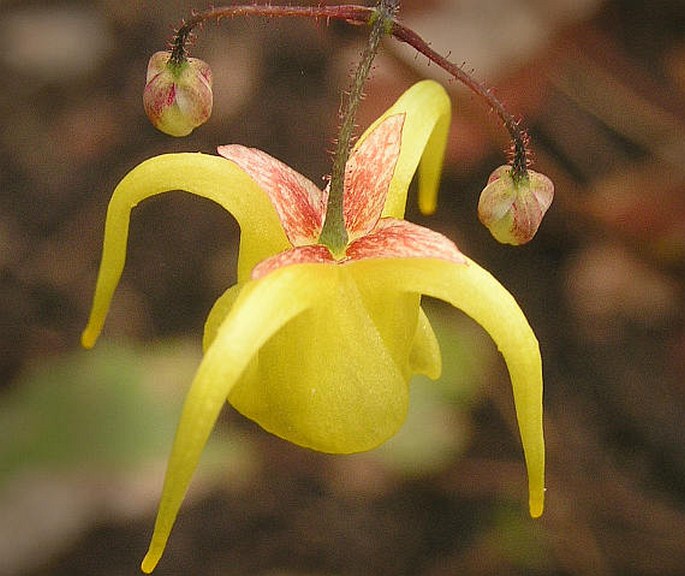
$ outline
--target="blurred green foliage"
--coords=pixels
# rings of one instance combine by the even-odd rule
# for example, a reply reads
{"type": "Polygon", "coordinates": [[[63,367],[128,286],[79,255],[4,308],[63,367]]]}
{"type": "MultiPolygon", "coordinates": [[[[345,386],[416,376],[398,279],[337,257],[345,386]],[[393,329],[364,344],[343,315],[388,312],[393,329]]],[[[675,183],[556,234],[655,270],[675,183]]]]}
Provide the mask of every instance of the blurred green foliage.
{"type": "Polygon", "coordinates": [[[478,397],[478,391],[485,381],[489,366],[494,356],[494,346],[482,329],[464,316],[455,312],[441,302],[424,299],[424,306],[440,343],[442,358],[442,374],[436,382],[424,376],[415,376],[411,383],[410,404],[407,420],[399,433],[378,449],[377,454],[387,465],[405,474],[418,475],[430,473],[448,466],[468,445],[470,430],[469,410],[478,397]]]}
{"type": "Polygon", "coordinates": [[[79,351],[63,357],[45,358],[35,363],[3,398],[0,407],[0,481],[21,470],[33,469],[66,470],[89,468],[116,470],[134,466],[151,457],[164,458],[173,437],[183,392],[178,384],[190,381],[199,356],[183,347],[162,344],[154,349],[142,349],[104,343],[93,351],[79,351]]]}

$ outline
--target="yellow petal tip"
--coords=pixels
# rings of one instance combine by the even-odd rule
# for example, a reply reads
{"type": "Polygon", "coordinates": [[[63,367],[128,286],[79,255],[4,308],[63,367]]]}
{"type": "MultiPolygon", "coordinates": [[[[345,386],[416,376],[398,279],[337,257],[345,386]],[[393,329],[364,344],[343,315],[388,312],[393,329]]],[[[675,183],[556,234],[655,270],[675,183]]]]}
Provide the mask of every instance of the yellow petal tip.
{"type": "Polygon", "coordinates": [[[540,517],[543,513],[544,509],[544,494],[531,498],[529,504],[529,508],[530,516],[535,519],[540,517]]]}
{"type": "Polygon", "coordinates": [[[437,202],[435,198],[427,199],[424,195],[420,195],[418,203],[419,209],[422,215],[427,216],[433,215],[437,209],[437,202]]]}
{"type": "Polygon", "coordinates": [[[141,571],[146,574],[152,573],[158,563],[160,558],[160,554],[158,553],[153,554],[152,551],[148,551],[141,564],[141,571]]]}
{"type": "Polygon", "coordinates": [[[88,349],[92,349],[97,341],[99,335],[100,334],[87,327],[82,333],[81,338],[81,344],[83,348],[88,349]]]}

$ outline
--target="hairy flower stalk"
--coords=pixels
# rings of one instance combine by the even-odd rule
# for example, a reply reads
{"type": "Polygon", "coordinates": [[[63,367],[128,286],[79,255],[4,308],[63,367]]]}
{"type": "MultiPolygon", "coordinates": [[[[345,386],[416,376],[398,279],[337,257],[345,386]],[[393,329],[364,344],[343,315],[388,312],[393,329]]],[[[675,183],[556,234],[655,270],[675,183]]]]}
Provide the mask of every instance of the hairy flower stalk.
{"type": "Polygon", "coordinates": [[[385,32],[400,41],[408,44],[431,61],[436,64],[486,102],[491,109],[497,114],[511,138],[511,155],[512,177],[517,181],[526,177],[530,159],[527,134],[519,122],[507,110],[502,102],[489,90],[465,70],[438,53],[415,31],[399,22],[396,16],[400,5],[396,0],[381,3],[375,7],[352,5],[310,6],[283,6],[267,4],[262,5],[256,4],[215,7],[194,14],[181,25],[172,41],[172,57],[180,61],[186,57],[188,41],[194,29],[202,23],[240,16],[293,17],[320,20],[338,20],[360,26],[374,25],[380,19],[385,25],[385,32]]]}
{"type": "Polygon", "coordinates": [[[329,195],[325,221],[319,241],[328,246],[335,253],[344,248],[348,239],[344,225],[343,210],[343,184],[345,167],[348,161],[357,111],[362,98],[364,86],[379,48],[382,37],[387,33],[390,20],[397,8],[387,0],[381,0],[373,17],[373,22],[371,31],[353,80],[352,85],[347,95],[342,113],[342,121],[338,135],[329,188],[329,195]]]}

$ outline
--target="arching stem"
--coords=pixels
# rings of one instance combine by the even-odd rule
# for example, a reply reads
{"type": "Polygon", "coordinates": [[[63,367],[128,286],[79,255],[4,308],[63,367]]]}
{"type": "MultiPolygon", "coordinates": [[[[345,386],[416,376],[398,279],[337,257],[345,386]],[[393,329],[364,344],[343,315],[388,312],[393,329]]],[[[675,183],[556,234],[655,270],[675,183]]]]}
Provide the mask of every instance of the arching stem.
{"type": "MultiPolygon", "coordinates": [[[[410,28],[400,23],[396,18],[397,1],[385,2],[387,14],[383,18],[385,25],[384,32],[409,45],[433,62],[484,100],[498,116],[512,139],[511,154],[512,176],[518,182],[528,177],[527,171],[530,161],[527,133],[520,123],[506,109],[502,102],[489,90],[466,71],[432,49],[426,41],[410,28]]],[[[316,20],[339,20],[360,26],[374,25],[380,8],[354,5],[308,6],[285,6],[252,4],[217,7],[193,14],[177,31],[171,43],[171,59],[179,63],[183,62],[187,56],[187,46],[193,29],[204,22],[239,16],[286,17],[310,18],[316,20]]]]}

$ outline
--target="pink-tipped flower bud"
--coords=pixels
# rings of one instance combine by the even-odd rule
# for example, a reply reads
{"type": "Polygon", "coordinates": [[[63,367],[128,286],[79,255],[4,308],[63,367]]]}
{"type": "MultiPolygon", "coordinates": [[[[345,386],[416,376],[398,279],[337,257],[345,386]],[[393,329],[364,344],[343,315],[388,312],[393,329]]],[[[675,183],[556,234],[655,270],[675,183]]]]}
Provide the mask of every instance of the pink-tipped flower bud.
{"type": "Polygon", "coordinates": [[[505,165],[496,169],[490,176],[488,183],[481,193],[478,206],[479,219],[489,230],[494,238],[501,243],[516,245],[524,244],[531,240],[536,233],[544,215],[552,202],[554,193],[554,186],[551,180],[543,174],[529,170],[526,176],[517,180],[513,179],[511,166],[505,165]]]}
{"type": "Polygon", "coordinates": [[[195,58],[187,58],[179,63],[172,60],[170,51],[162,51],[154,53],[149,61],[143,98],[145,111],[152,124],[161,131],[169,135],[178,137],[190,134],[192,130],[201,125],[210,117],[213,103],[212,84],[212,74],[209,65],[203,61],[195,58]]]}

